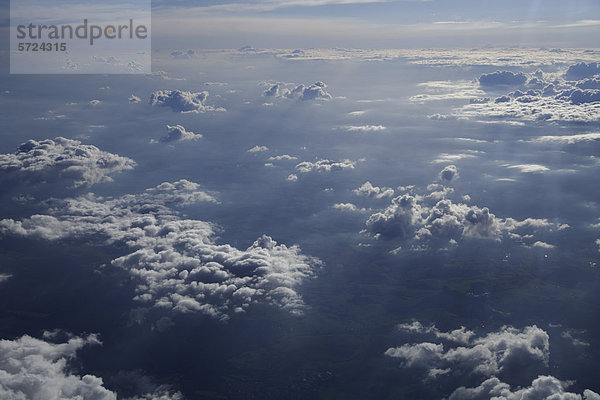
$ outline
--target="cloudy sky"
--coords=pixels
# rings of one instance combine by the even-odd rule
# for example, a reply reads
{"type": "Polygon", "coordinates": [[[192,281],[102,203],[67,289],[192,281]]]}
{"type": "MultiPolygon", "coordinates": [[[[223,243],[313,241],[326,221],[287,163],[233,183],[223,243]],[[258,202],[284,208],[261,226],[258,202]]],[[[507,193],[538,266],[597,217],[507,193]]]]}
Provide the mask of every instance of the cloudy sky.
{"type": "MultiPolygon", "coordinates": [[[[600,4],[596,1],[451,1],[297,0],[163,1],[152,2],[152,74],[77,74],[87,67],[132,67],[124,56],[98,56],[70,62],[65,74],[9,74],[9,41],[2,42],[0,176],[0,397],[10,399],[399,399],[600,399],[600,184],[600,4]]],[[[89,4],[65,0],[42,12],[36,2],[28,3],[32,15],[56,19],[85,13],[89,4]]],[[[124,11],[109,2],[100,12],[108,20],[124,11]]],[[[2,31],[8,31],[10,9],[2,7],[2,31]]]]}

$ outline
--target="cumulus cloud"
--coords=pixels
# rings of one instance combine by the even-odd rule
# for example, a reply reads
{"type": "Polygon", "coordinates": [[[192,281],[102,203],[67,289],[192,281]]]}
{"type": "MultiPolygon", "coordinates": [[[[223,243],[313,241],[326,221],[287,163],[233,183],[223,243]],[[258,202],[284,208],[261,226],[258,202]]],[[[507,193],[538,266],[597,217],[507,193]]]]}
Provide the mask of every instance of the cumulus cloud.
{"type": "Polygon", "coordinates": [[[224,111],[224,109],[206,105],[205,102],[209,95],[208,91],[194,92],[175,90],[161,90],[153,92],[148,103],[155,105],[169,107],[174,111],[184,113],[200,113],[208,111],[224,111]]]}
{"type": "Polygon", "coordinates": [[[569,67],[565,74],[565,79],[577,81],[587,78],[590,78],[597,74],[600,74],[600,63],[593,62],[589,63],[583,62],[576,64],[569,67]]]}
{"type": "Polygon", "coordinates": [[[449,182],[459,177],[458,168],[454,165],[448,165],[441,170],[439,174],[439,178],[442,182],[443,181],[449,182]]]}
{"type": "Polygon", "coordinates": [[[188,131],[181,125],[173,125],[175,126],[166,125],[167,131],[167,135],[159,139],[160,142],[165,143],[180,141],[184,141],[195,140],[202,138],[202,134],[198,134],[193,132],[188,131]]]}
{"type": "Polygon", "coordinates": [[[0,397],[7,399],[65,399],[116,400],[116,394],[106,389],[101,378],[91,375],[79,376],[72,374],[68,371],[68,362],[74,359],[78,350],[88,344],[100,344],[96,335],[90,335],[86,337],[72,337],[65,343],[51,343],[25,335],[15,340],[0,340],[0,397]]]}
{"type": "Polygon", "coordinates": [[[328,100],[333,97],[324,89],[328,86],[320,80],[308,86],[303,85],[305,84],[300,84],[289,90],[284,84],[278,83],[272,85],[264,91],[264,96],[269,97],[294,98],[299,99],[304,101],[309,100],[328,100]]]}
{"type": "MultiPolygon", "coordinates": [[[[427,379],[435,379],[442,375],[465,377],[465,375],[487,377],[479,386],[471,388],[462,387],[456,388],[448,398],[450,400],[476,399],[480,400],[495,399],[511,400],[534,399],[582,399],[581,395],[566,392],[570,382],[561,381],[553,376],[538,376],[529,387],[521,387],[513,391],[510,385],[501,381],[496,376],[504,372],[521,374],[524,369],[548,366],[550,356],[549,335],[543,330],[534,325],[519,329],[509,326],[504,326],[495,331],[479,336],[474,332],[463,327],[447,332],[440,331],[435,325],[425,326],[419,320],[397,325],[399,330],[411,335],[427,336],[438,340],[403,344],[402,346],[388,348],[384,354],[389,357],[399,360],[402,368],[414,368],[424,373],[427,379]]],[[[582,397],[587,400],[600,399],[598,394],[589,390],[585,390],[582,397]]]]}
{"type": "Polygon", "coordinates": [[[534,325],[526,327],[520,330],[509,326],[505,326],[484,336],[476,337],[475,333],[463,327],[457,330],[449,332],[441,332],[434,326],[425,329],[420,323],[407,325],[402,325],[398,327],[412,333],[432,333],[436,338],[459,344],[445,346],[441,343],[426,342],[407,344],[386,350],[385,355],[400,360],[403,367],[417,367],[425,370],[429,376],[439,374],[440,371],[449,371],[486,376],[492,376],[508,369],[516,369],[524,365],[539,364],[546,366],[549,360],[549,336],[545,331],[534,325]]]}
{"type": "Polygon", "coordinates": [[[395,197],[385,209],[373,213],[366,221],[366,231],[376,239],[383,239],[410,243],[410,248],[417,250],[434,247],[444,248],[449,245],[454,246],[463,240],[474,239],[485,239],[497,241],[507,240],[516,241],[526,246],[551,248],[552,245],[535,239],[535,233],[557,231],[569,227],[543,219],[534,219],[530,218],[520,221],[510,218],[498,218],[486,207],[456,203],[446,197],[454,191],[440,184],[432,184],[427,187],[428,195],[406,194],[395,197]],[[436,204],[430,205],[433,200],[436,204]]]}
{"type": "Polygon", "coordinates": [[[20,145],[14,154],[0,154],[0,173],[4,178],[34,182],[43,182],[59,180],[71,181],[73,187],[86,186],[111,181],[110,175],[121,171],[133,169],[136,164],[132,159],[103,151],[92,145],[85,145],[78,141],[59,137],[53,139],[48,139],[39,141],[30,140],[20,145]]]}
{"type": "Polygon", "coordinates": [[[332,206],[335,209],[346,212],[354,212],[365,211],[361,209],[360,209],[355,205],[351,203],[337,203],[332,206]]]}
{"type": "Polygon", "coordinates": [[[472,337],[476,335],[474,332],[463,327],[447,332],[440,331],[435,325],[425,326],[419,321],[414,321],[410,323],[404,323],[396,325],[398,330],[414,334],[433,334],[436,338],[454,342],[461,344],[469,344],[472,337]]]}
{"type": "Polygon", "coordinates": [[[417,203],[416,199],[412,196],[405,194],[392,199],[391,205],[381,212],[375,213],[370,216],[366,222],[367,227],[376,237],[395,238],[405,239],[412,235],[415,227],[421,221],[421,208],[417,203]]]}
{"type": "Polygon", "coordinates": [[[353,126],[348,126],[344,127],[345,130],[351,132],[357,131],[370,132],[382,131],[387,129],[385,126],[381,125],[351,125],[353,126]]]}
{"type": "MultiPolygon", "coordinates": [[[[66,342],[56,343],[50,340],[55,339],[57,332],[48,332],[44,333],[44,340],[25,335],[14,340],[0,340],[0,397],[4,399],[17,400],[33,399],[96,400],[116,400],[118,395],[104,387],[102,378],[91,375],[78,376],[72,373],[69,367],[69,363],[75,360],[79,350],[88,345],[97,345],[101,344],[96,334],[88,335],[84,337],[70,336],[66,342]]],[[[159,386],[151,393],[136,396],[127,400],[141,400],[145,399],[162,400],[183,400],[183,396],[178,392],[172,393],[167,386],[159,386]]]]}
{"type": "MultiPolygon", "coordinates": [[[[485,400],[489,399],[510,400],[581,400],[582,396],[578,394],[565,391],[569,387],[569,382],[562,381],[552,376],[544,376],[542,375],[533,380],[530,386],[513,391],[509,384],[505,383],[494,377],[487,379],[478,386],[473,388],[459,387],[449,396],[448,400],[485,400]]],[[[600,395],[590,390],[586,389],[583,394],[583,400],[595,400],[600,399],[600,395]]]]}
{"type": "Polygon", "coordinates": [[[394,194],[394,189],[386,187],[381,187],[373,186],[369,180],[353,191],[356,195],[379,199],[387,197],[392,197],[394,194]]]}
{"type": "Polygon", "coordinates": [[[473,119],[485,122],[492,120],[504,123],[517,123],[521,121],[546,122],[595,122],[599,120],[600,100],[600,78],[596,75],[599,63],[582,63],[571,66],[565,75],[566,79],[554,73],[546,74],[541,71],[536,72],[528,81],[526,74],[503,71],[483,75],[479,78],[482,89],[497,89],[513,84],[523,86],[519,89],[501,96],[490,102],[484,101],[475,101],[465,105],[449,114],[432,116],[438,119],[473,119]]]}
{"type": "Polygon", "coordinates": [[[520,85],[524,84],[527,80],[526,75],[520,72],[519,73],[515,73],[508,71],[497,71],[492,73],[486,74],[482,74],[479,78],[479,82],[481,86],[511,85],[520,85]]]}
{"type": "Polygon", "coordinates": [[[246,151],[251,153],[260,152],[264,152],[269,150],[270,149],[266,146],[259,146],[257,145],[246,151]]]}
{"type": "Polygon", "coordinates": [[[357,162],[346,159],[339,161],[332,161],[327,159],[323,159],[313,162],[305,161],[300,163],[296,165],[296,170],[301,173],[306,173],[314,171],[319,172],[326,172],[337,171],[347,169],[354,169],[357,162]]]}
{"type": "Polygon", "coordinates": [[[287,154],[283,154],[285,155],[270,156],[267,160],[268,161],[281,161],[283,160],[288,161],[297,160],[298,158],[294,156],[291,156],[287,154]]]}
{"type": "Polygon", "coordinates": [[[144,307],[180,313],[200,313],[223,320],[227,319],[234,313],[244,311],[253,304],[264,303],[275,305],[293,314],[301,314],[305,306],[297,289],[302,282],[313,275],[320,263],[318,259],[303,255],[299,247],[279,244],[267,235],[260,236],[247,250],[240,250],[227,244],[221,245],[214,242],[215,227],[209,222],[181,218],[173,208],[202,201],[216,202],[212,195],[200,190],[197,184],[183,180],[173,183],[164,183],[139,194],[110,199],[89,195],[73,199],[57,200],[52,204],[47,215],[37,215],[18,221],[7,219],[0,221],[0,233],[52,240],[100,237],[104,243],[122,243],[130,249],[129,253],[112,261],[112,265],[127,270],[137,283],[135,299],[144,307]]]}

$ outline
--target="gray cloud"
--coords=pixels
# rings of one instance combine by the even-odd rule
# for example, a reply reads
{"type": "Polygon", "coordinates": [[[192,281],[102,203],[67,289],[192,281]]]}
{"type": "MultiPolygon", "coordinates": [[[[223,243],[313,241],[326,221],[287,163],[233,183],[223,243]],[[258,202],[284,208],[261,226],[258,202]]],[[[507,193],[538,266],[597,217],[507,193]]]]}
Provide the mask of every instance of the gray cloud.
{"type": "Polygon", "coordinates": [[[175,90],[160,90],[154,92],[151,96],[149,103],[152,105],[164,106],[169,107],[174,111],[184,113],[200,113],[208,111],[224,111],[224,109],[211,106],[204,104],[209,95],[208,91],[194,92],[175,90]]]}
{"type": "Polygon", "coordinates": [[[522,85],[527,81],[527,77],[522,73],[515,73],[508,71],[497,71],[492,73],[486,74],[482,74],[479,78],[480,85],[485,86],[508,85],[522,85]]]}
{"type": "Polygon", "coordinates": [[[557,99],[568,101],[572,104],[579,105],[587,103],[591,103],[600,102],[600,90],[592,89],[575,89],[561,92],[556,98],[557,99]]]}
{"type": "Polygon", "coordinates": [[[20,145],[15,154],[0,154],[0,172],[5,178],[23,180],[31,182],[40,182],[60,180],[72,181],[72,187],[89,186],[98,183],[107,182],[113,180],[109,175],[122,171],[132,169],[136,164],[132,159],[103,151],[92,145],[85,145],[78,141],[59,137],[53,140],[49,139],[40,141],[30,140],[20,145]]]}
{"type": "Polygon", "coordinates": [[[459,177],[458,168],[454,165],[448,165],[441,170],[439,174],[439,178],[442,182],[443,181],[449,182],[459,177]]]}
{"type": "Polygon", "coordinates": [[[577,64],[576,64],[569,67],[565,74],[565,78],[569,80],[579,80],[592,77],[597,74],[600,74],[600,64],[595,62],[589,63],[582,62],[577,64]]]}
{"type": "Polygon", "coordinates": [[[293,314],[301,314],[305,306],[300,295],[296,290],[301,283],[314,274],[314,269],[320,265],[320,260],[302,254],[299,247],[279,244],[267,235],[260,236],[247,250],[239,250],[227,244],[219,245],[214,242],[215,227],[208,222],[180,218],[172,208],[201,201],[215,202],[214,196],[200,190],[197,184],[183,180],[173,183],[165,183],[136,195],[128,195],[113,199],[103,199],[90,194],[79,198],[53,201],[48,215],[37,215],[18,221],[7,219],[0,221],[0,233],[53,240],[79,238],[100,237],[104,243],[119,242],[129,247],[131,252],[112,261],[112,265],[127,270],[138,284],[135,299],[147,307],[181,313],[200,313],[224,320],[256,303],[273,304],[293,314]]]}

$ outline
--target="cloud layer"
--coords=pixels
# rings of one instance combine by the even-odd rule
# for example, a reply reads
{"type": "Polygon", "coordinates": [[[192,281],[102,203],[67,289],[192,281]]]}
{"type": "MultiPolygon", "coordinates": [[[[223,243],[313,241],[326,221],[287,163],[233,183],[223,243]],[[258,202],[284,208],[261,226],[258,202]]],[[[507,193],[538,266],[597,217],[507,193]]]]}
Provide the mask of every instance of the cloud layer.
{"type": "Polygon", "coordinates": [[[7,219],[0,221],[0,233],[52,240],[100,237],[104,243],[123,243],[130,249],[130,253],[111,261],[114,266],[126,269],[138,283],[136,299],[145,307],[180,313],[200,313],[224,320],[256,303],[273,304],[293,314],[301,314],[305,306],[296,288],[313,274],[320,261],[302,254],[299,247],[279,244],[267,235],[260,236],[247,250],[239,250],[227,244],[219,245],[214,242],[215,227],[208,222],[180,218],[172,208],[203,201],[216,202],[215,198],[210,194],[200,190],[197,184],[183,180],[172,183],[165,183],[136,195],[128,195],[113,199],[104,199],[91,194],[73,199],[57,200],[52,203],[49,214],[37,215],[18,221],[7,219]]]}

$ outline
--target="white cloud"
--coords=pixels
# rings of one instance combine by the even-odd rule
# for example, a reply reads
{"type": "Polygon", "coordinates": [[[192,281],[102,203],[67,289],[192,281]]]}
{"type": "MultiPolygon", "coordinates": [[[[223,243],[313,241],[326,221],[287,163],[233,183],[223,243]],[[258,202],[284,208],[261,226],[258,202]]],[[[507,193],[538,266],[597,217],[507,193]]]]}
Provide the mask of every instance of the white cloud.
{"type": "Polygon", "coordinates": [[[480,98],[486,94],[476,83],[472,81],[430,81],[421,83],[416,86],[423,88],[426,93],[418,94],[410,97],[410,101],[416,102],[435,101],[459,99],[467,99],[480,98]]]}
{"type": "Polygon", "coordinates": [[[149,103],[152,105],[164,106],[169,107],[175,111],[183,113],[200,113],[208,111],[224,111],[224,109],[211,106],[204,104],[209,95],[208,91],[194,92],[175,90],[160,90],[154,92],[151,96],[149,103]]]}
{"type": "Polygon", "coordinates": [[[173,125],[175,126],[166,125],[167,131],[167,135],[159,139],[159,141],[165,143],[181,141],[197,140],[202,138],[202,134],[198,134],[193,132],[188,131],[181,125],[173,125]]]}
{"type": "Polygon", "coordinates": [[[288,161],[293,160],[297,160],[298,158],[294,156],[289,156],[291,155],[283,154],[285,155],[272,156],[267,159],[267,161],[280,161],[284,160],[288,161]]]}
{"type": "Polygon", "coordinates": [[[475,336],[475,332],[468,330],[463,326],[450,332],[443,332],[441,331],[433,325],[426,327],[422,325],[419,321],[414,321],[411,323],[403,323],[397,325],[398,330],[414,334],[433,334],[436,338],[454,342],[461,344],[469,344],[473,336],[475,336]]]}
{"type": "Polygon", "coordinates": [[[69,373],[67,363],[75,358],[77,352],[83,347],[90,344],[100,344],[96,335],[89,335],[85,337],[72,337],[65,343],[51,343],[25,335],[13,341],[9,340],[0,340],[0,396],[4,399],[63,399],[116,400],[116,394],[105,388],[101,378],[91,375],[79,376],[69,373]]]}
{"type": "Polygon", "coordinates": [[[493,376],[507,369],[517,368],[525,365],[536,364],[547,365],[549,360],[549,336],[545,331],[534,325],[525,327],[521,330],[508,326],[503,327],[482,337],[475,337],[474,333],[463,328],[450,332],[441,332],[434,326],[425,329],[420,323],[407,325],[399,325],[400,329],[413,333],[424,334],[432,333],[439,339],[461,344],[461,346],[448,346],[447,350],[442,343],[424,342],[389,348],[385,353],[387,356],[400,359],[403,367],[418,367],[426,370],[428,375],[433,370],[439,372],[439,370],[463,371],[469,374],[488,376],[493,376]]]}
{"type": "Polygon", "coordinates": [[[297,98],[304,101],[309,100],[329,100],[333,97],[324,89],[328,86],[320,80],[308,86],[301,84],[296,86],[291,89],[286,88],[284,84],[278,83],[272,85],[263,93],[267,97],[297,98]]]}
{"type": "MultiPolygon", "coordinates": [[[[582,400],[581,395],[565,391],[569,387],[569,382],[562,381],[552,376],[539,376],[531,382],[531,386],[512,391],[510,385],[501,381],[495,377],[487,379],[478,386],[473,388],[459,387],[449,396],[448,400],[484,400],[488,399],[507,400],[533,400],[537,399],[554,400],[582,400]]],[[[600,399],[600,395],[590,390],[586,389],[583,394],[583,400],[596,400],[600,399]]]]}
{"type": "Polygon", "coordinates": [[[345,130],[351,132],[357,131],[370,132],[382,131],[387,129],[388,128],[382,125],[363,125],[357,126],[351,125],[353,126],[348,126],[344,127],[345,130]]]}
{"type": "Polygon", "coordinates": [[[381,236],[391,238],[396,238],[405,239],[412,235],[415,227],[420,223],[422,209],[413,196],[404,194],[393,199],[391,205],[381,212],[378,212],[371,215],[366,222],[367,228],[378,237],[381,236]]]}
{"type": "Polygon", "coordinates": [[[15,154],[0,154],[0,172],[4,178],[38,182],[61,180],[71,181],[74,187],[91,185],[111,181],[110,175],[121,171],[133,169],[136,164],[132,159],[103,151],[92,145],[85,145],[78,141],[59,137],[53,140],[49,139],[40,141],[30,140],[20,145],[15,154]]]}
{"type": "Polygon", "coordinates": [[[256,303],[273,304],[293,314],[301,314],[305,306],[296,288],[312,274],[321,261],[302,254],[299,247],[279,244],[264,234],[244,251],[226,244],[220,245],[214,242],[215,227],[208,222],[180,218],[172,208],[201,201],[216,202],[213,196],[200,190],[197,184],[183,180],[174,183],[164,183],[141,194],[124,196],[113,199],[105,199],[91,195],[53,202],[48,215],[37,215],[18,221],[6,219],[0,221],[0,233],[54,240],[66,238],[79,239],[96,237],[107,243],[119,242],[130,248],[130,253],[111,261],[112,265],[127,270],[137,284],[135,299],[147,307],[181,313],[200,313],[224,320],[256,303]]]}
{"type": "Polygon", "coordinates": [[[354,169],[357,162],[347,159],[339,161],[332,161],[327,159],[323,159],[313,162],[305,161],[300,163],[296,165],[296,170],[301,173],[307,173],[313,171],[322,172],[326,172],[337,171],[347,169],[354,169]]]}
{"type": "Polygon", "coordinates": [[[394,194],[394,189],[386,187],[377,187],[372,185],[371,182],[368,181],[364,183],[358,188],[353,190],[356,195],[361,196],[369,197],[379,199],[387,197],[392,197],[394,194]]]}
{"type": "Polygon", "coordinates": [[[360,209],[355,205],[351,203],[337,203],[332,206],[335,209],[346,212],[360,212],[365,211],[364,209],[360,209]]]}
{"type": "Polygon", "coordinates": [[[266,146],[259,146],[257,145],[246,151],[251,153],[258,152],[262,152],[267,151],[270,149],[266,146]]]}
{"type": "MultiPolygon", "coordinates": [[[[105,388],[102,378],[91,375],[77,376],[70,371],[69,364],[77,358],[77,352],[86,346],[102,344],[94,334],[83,337],[69,335],[68,341],[61,343],[54,343],[58,332],[45,331],[44,340],[25,335],[13,340],[0,340],[0,398],[8,400],[43,399],[80,400],[117,400],[117,394],[105,388]]],[[[171,392],[167,386],[158,386],[151,392],[124,400],[183,400],[183,396],[178,392],[171,392]]]]}
{"type": "Polygon", "coordinates": [[[591,142],[596,140],[600,140],[600,133],[587,133],[583,134],[566,135],[548,136],[542,136],[529,140],[529,142],[539,143],[560,144],[573,144],[581,142],[591,142]]]}
{"type": "Polygon", "coordinates": [[[437,156],[438,157],[431,162],[433,163],[450,163],[466,159],[478,158],[480,156],[476,155],[480,152],[474,151],[469,151],[467,152],[454,154],[446,153],[442,153],[437,156]]]}
{"type": "MultiPolygon", "coordinates": [[[[498,71],[491,74],[485,74],[480,77],[482,88],[495,90],[512,84],[521,86],[521,90],[517,90],[498,97],[493,101],[474,101],[455,110],[450,114],[434,116],[438,119],[469,119],[481,122],[494,122],[513,124],[525,121],[541,123],[556,122],[597,122],[600,118],[600,83],[594,78],[590,79],[586,73],[580,72],[581,81],[569,81],[554,73],[547,74],[539,71],[531,75],[528,81],[526,74],[503,71],[498,71]]],[[[579,70],[595,70],[596,63],[581,63],[569,68],[579,70]]]]}
{"type": "Polygon", "coordinates": [[[520,221],[510,218],[498,218],[486,207],[481,208],[476,205],[468,205],[461,203],[455,203],[446,197],[453,193],[453,189],[439,184],[430,184],[427,189],[430,193],[426,195],[416,195],[406,194],[393,198],[390,205],[383,210],[373,213],[366,221],[367,232],[375,238],[406,242],[412,245],[412,250],[421,250],[429,248],[446,248],[446,246],[454,246],[466,239],[485,239],[497,241],[507,240],[516,241],[528,247],[540,247],[549,248],[553,245],[535,239],[535,233],[557,231],[569,227],[543,219],[534,219],[530,218],[520,221]],[[438,202],[430,206],[432,200],[438,202]]]}
{"type": "Polygon", "coordinates": [[[530,246],[545,249],[551,249],[555,248],[555,246],[551,244],[541,241],[536,241],[530,246]]]}
{"type": "Polygon", "coordinates": [[[518,170],[522,173],[541,173],[546,172],[550,170],[548,167],[542,165],[536,164],[519,164],[517,165],[503,165],[506,167],[510,169],[516,169],[518,170]]]}

